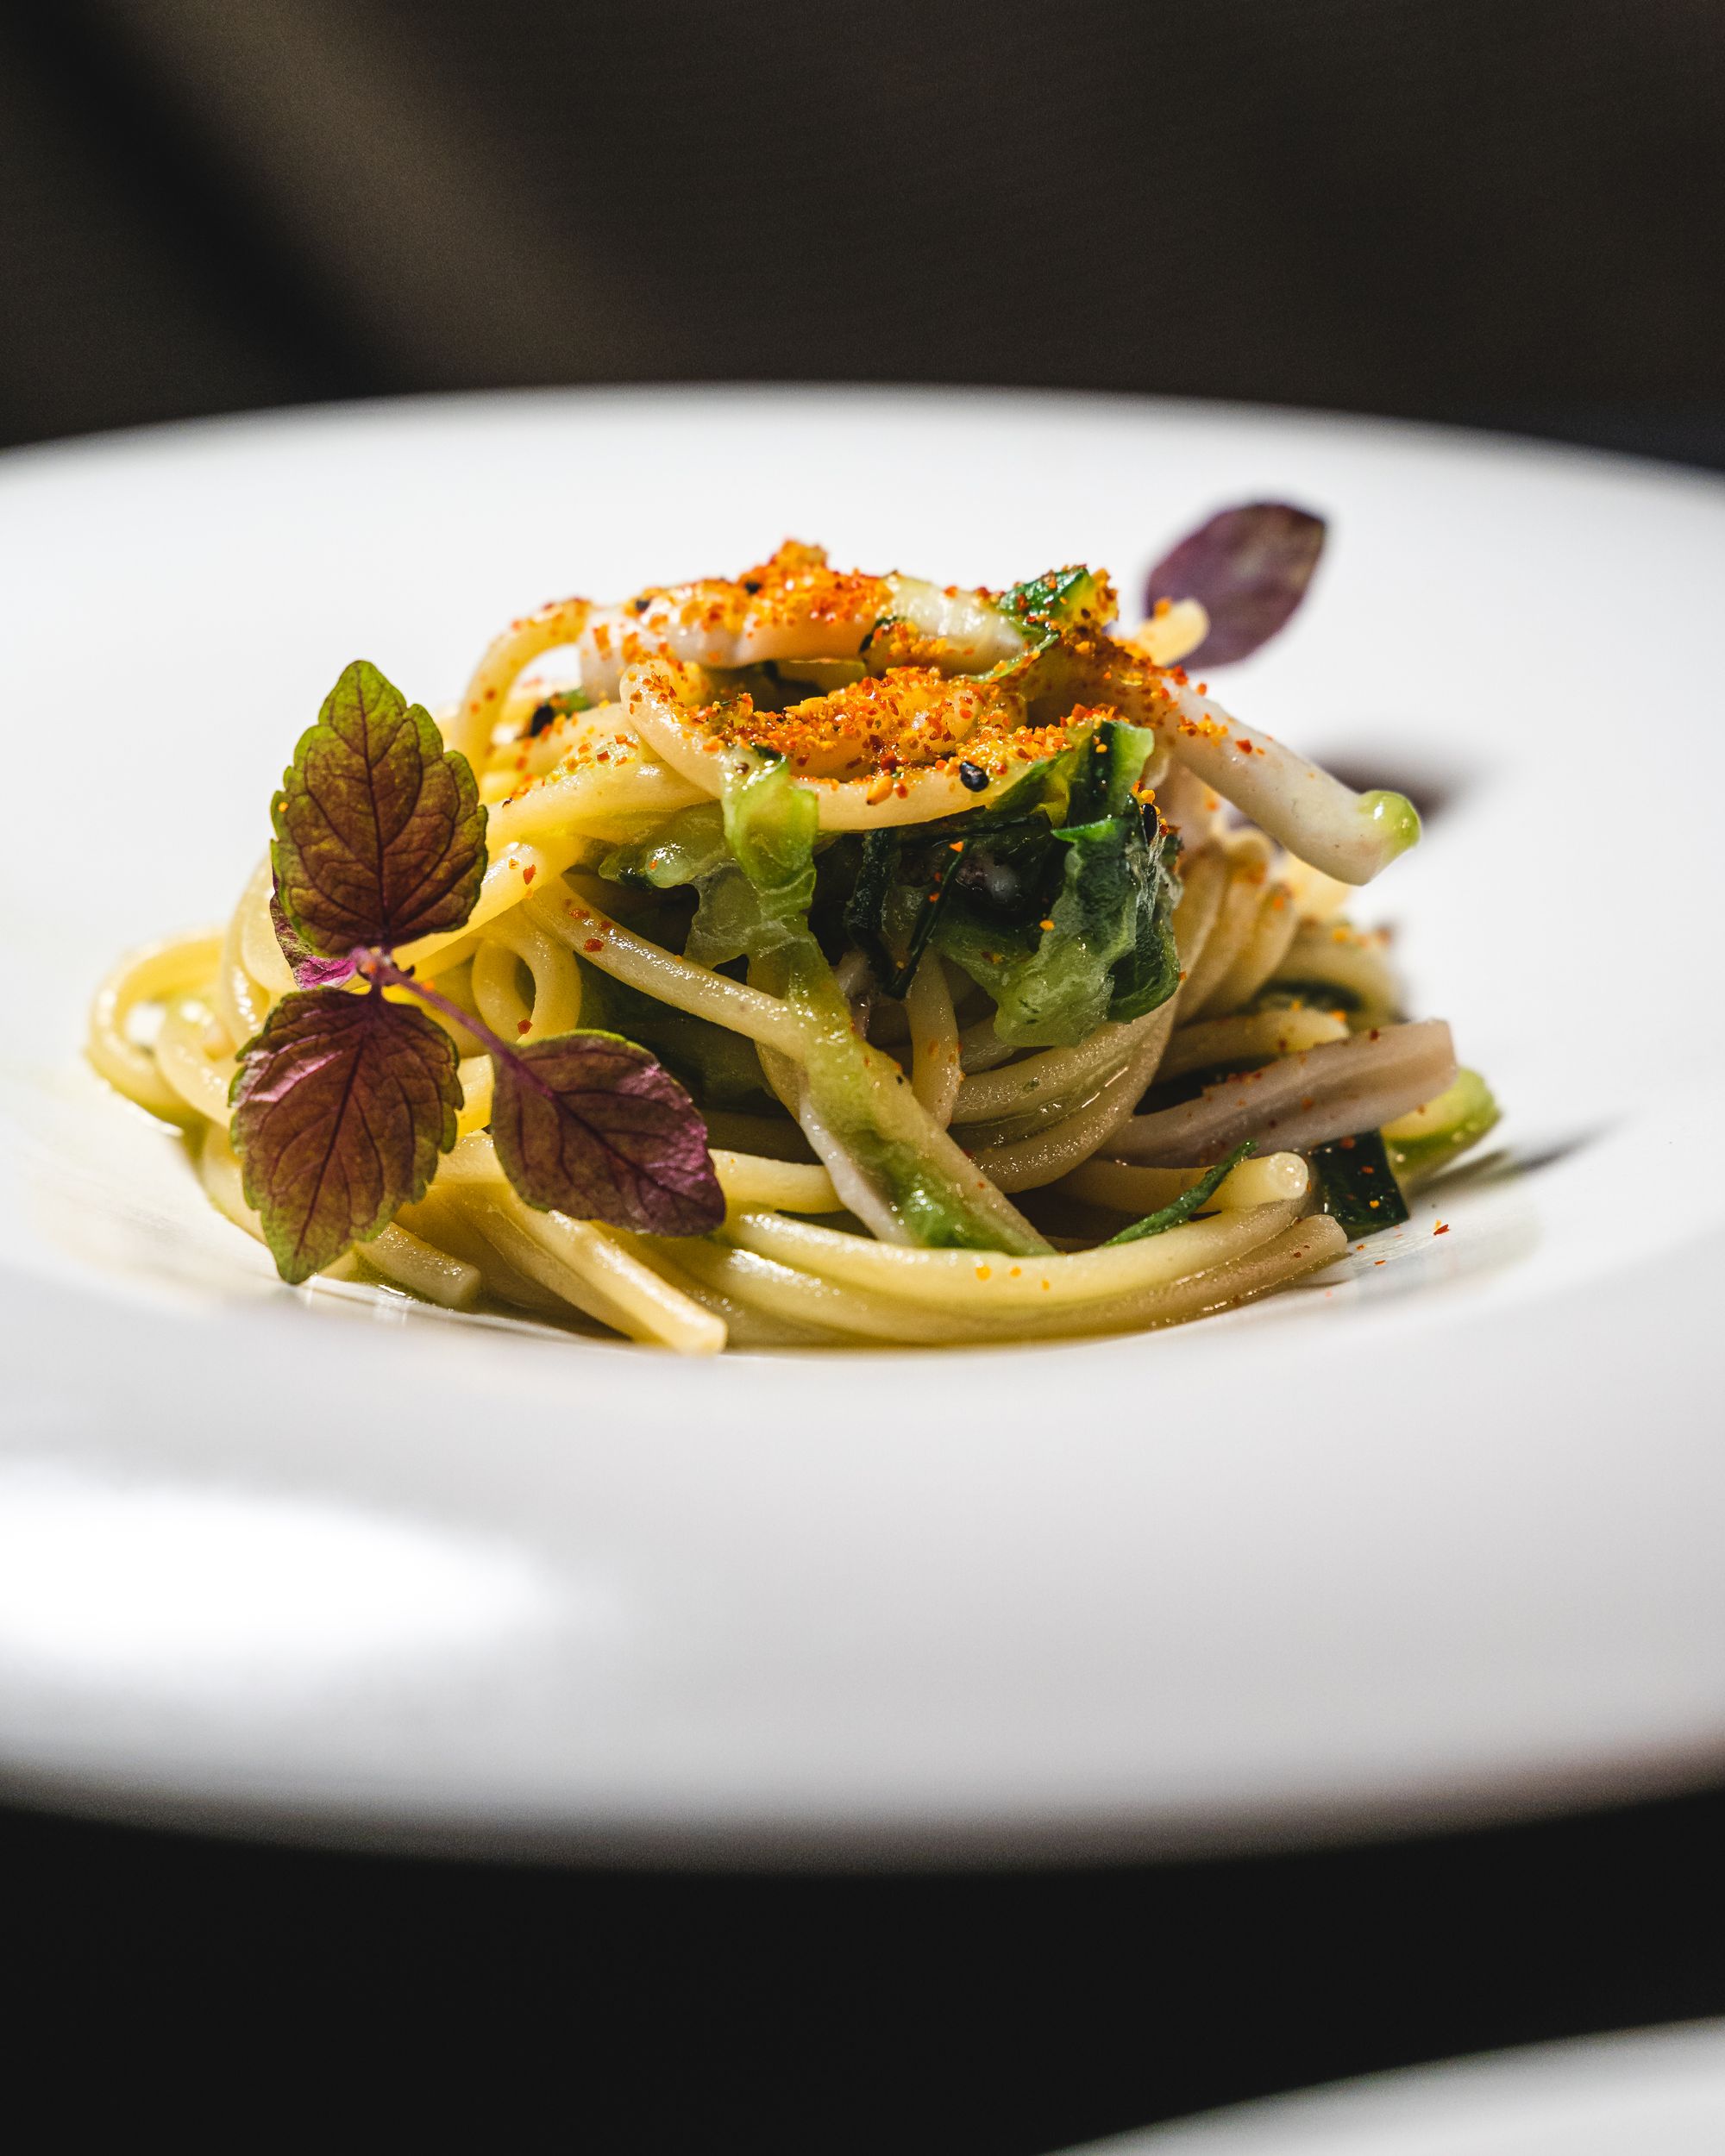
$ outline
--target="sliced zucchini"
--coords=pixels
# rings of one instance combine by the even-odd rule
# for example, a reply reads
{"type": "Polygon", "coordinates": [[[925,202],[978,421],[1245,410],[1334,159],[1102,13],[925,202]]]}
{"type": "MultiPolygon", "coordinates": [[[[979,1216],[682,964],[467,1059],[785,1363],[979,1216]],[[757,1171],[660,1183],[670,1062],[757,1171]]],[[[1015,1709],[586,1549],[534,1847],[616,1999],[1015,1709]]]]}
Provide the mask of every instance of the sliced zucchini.
{"type": "Polygon", "coordinates": [[[1464,1068],[1444,1093],[1384,1126],[1383,1134],[1396,1175],[1405,1181],[1415,1181],[1429,1176],[1486,1135],[1500,1119],[1501,1110],[1480,1074],[1464,1068]]]}

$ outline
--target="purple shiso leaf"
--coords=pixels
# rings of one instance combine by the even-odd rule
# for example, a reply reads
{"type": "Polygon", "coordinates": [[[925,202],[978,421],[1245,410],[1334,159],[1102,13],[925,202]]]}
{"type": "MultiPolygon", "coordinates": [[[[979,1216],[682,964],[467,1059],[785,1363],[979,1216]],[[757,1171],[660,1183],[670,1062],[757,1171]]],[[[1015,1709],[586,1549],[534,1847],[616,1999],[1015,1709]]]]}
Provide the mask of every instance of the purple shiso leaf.
{"type": "Polygon", "coordinates": [[[1180,542],[1151,571],[1145,587],[1145,611],[1151,613],[1159,600],[1197,599],[1210,618],[1206,640],[1182,662],[1189,669],[1223,665],[1250,655],[1280,630],[1299,606],[1321,554],[1327,529],[1324,519],[1289,504],[1257,503],[1222,510],[1180,542]]]}
{"type": "Polygon", "coordinates": [[[356,962],[351,951],[346,957],[323,957],[314,952],[293,928],[281,903],[279,890],[272,893],[269,909],[278,943],[298,987],[304,989],[340,985],[353,978],[356,962]]]}
{"type": "Polygon", "coordinates": [[[423,1197],[440,1154],[454,1145],[461,1094],[455,1047],[448,1034],[418,1007],[387,1000],[376,990],[363,996],[327,988],[288,994],[271,1012],[260,1034],[243,1050],[232,1089],[231,1139],[242,1163],[245,1199],[259,1213],[266,1239],[283,1278],[296,1283],[323,1269],[352,1244],[380,1233],[401,1206],[423,1197]]]}
{"type": "Polygon", "coordinates": [[[339,959],[358,946],[390,949],[461,925],[472,911],[486,865],[485,810],[467,758],[446,749],[429,713],[412,705],[373,667],[361,660],[348,666],[299,743],[272,807],[275,837],[272,857],[279,899],[288,921],[312,955],[339,959]]]}
{"type": "Polygon", "coordinates": [[[684,1088],[645,1050],[614,1035],[588,1030],[524,1044],[495,1057],[492,1135],[499,1162],[517,1191],[533,1206],[640,1232],[672,1236],[703,1235],[721,1225],[725,1206],[709,1153],[706,1125],[684,1088]]]}

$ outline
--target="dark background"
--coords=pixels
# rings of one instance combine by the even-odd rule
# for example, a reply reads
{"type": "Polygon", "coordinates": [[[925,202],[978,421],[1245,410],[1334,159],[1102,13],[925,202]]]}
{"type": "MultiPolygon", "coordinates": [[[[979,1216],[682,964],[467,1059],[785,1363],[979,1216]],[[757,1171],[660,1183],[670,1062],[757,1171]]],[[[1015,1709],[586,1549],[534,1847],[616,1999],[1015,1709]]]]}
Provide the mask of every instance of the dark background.
{"type": "Polygon", "coordinates": [[[976,381],[1193,393],[1502,424],[1725,461],[1725,13],[1715,0],[61,0],[0,12],[1,433],[12,441],[302,399],[536,383],[750,378],[976,381]]]}
{"type": "MultiPolygon", "coordinates": [[[[302,400],[522,384],[778,378],[1039,384],[1251,398],[1490,424],[1725,467],[1725,7],[1709,0],[976,0],[960,5],[335,0],[57,0],[0,14],[0,440],[12,442],[302,400]]],[[[62,2117],[104,2097],[213,2134],[212,2066],[247,2068],[249,2109],[321,2113],[336,2147],[377,2116],[456,2143],[1037,2156],[1076,2137],[1332,2076],[1518,2041],[1725,2009],[1718,1890],[1725,1797],[1716,1792],[1584,1818],[1306,1856],[977,1877],[727,1878],[481,1867],[272,1850],[16,1813],[0,1817],[4,1960],[26,2009],[7,2025],[14,2084],[47,2068],[62,2117]],[[115,2047],[140,2034],[153,2045],[148,2080],[115,2080],[115,2047]]]]}

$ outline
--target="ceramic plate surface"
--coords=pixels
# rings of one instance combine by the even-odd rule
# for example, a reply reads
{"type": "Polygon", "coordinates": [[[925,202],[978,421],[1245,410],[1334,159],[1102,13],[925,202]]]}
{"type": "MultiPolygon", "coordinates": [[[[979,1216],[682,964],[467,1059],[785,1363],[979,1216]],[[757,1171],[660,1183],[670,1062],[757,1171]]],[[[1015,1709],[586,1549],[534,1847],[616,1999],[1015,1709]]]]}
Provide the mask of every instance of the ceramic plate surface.
{"type": "Polygon", "coordinates": [[[1725,2145],[1725,2023],[1712,2022],[1535,2048],[1373,2078],[1329,2090],[1221,2111],[1179,2125],[1089,2145],[1069,2156],[1716,2156],[1725,2145]]]}
{"type": "Polygon", "coordinates": [[[0,1036],[0,1754],[15,1789],[89,1805],[326,1833],[699,1856],[996,1854],[1220,1845],[1489,1813],[1679,1783],[1725,1760],[1725,1445],[1718,1407],[1725,1184],[1696,1166],[1717,1124],[1722,1065],[1714,807],[1725,790],[1717,595],[1725,563],[1725,488],[1696,476],[1462,436],[1222,408],[985,394],[695,392],[439,400],[225,423],[16,454],[0,465],[7,832],[0,867],[8,966],[0,1036]],[[1349,768],[1438,800],[1426,843],[1365,895],[1363,918],[1393,921],[1418,1009],[1444,1016],[1509,1108],[1498,1150],[1330,1277],[1243,1313],[1159,1336],[1026,1350],[679,1362],[638,1350],[442,1317],[382,1291],[281,1289],[257,1248],[206,1207],[174,1138],[106,1092],[78,1060],[85,1000],[120,946],[224,916],[255,857],[283,761],[342,662],[363,653],[424,701],[448,698],[496,626],[548,596],[739,569],[794,531],[851,561],[993,585],[1074,558],[1108,564],[1129,595],[1166,542],[1218,505],[1284,496],[1328,513],[1333,540],[1311,602],[1283,640],[1214,684],[1245,718],[1349,768]]]}

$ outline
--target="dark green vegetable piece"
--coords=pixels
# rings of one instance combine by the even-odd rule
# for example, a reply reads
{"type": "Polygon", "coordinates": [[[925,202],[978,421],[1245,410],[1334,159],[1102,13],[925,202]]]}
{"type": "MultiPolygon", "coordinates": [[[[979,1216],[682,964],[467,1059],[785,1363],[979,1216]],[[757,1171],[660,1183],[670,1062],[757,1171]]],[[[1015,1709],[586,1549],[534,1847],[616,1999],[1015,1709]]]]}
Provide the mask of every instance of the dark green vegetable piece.
{"type": "Polygon", "coordinates": [[[953,879],[954,889],[933,931],[936,945],[983,987],[996,1002],[995,1029],[1001,1037],[1025,1045],[1071,1045],[1107,1019],[1129,1022],[1164,1002],[1178,985],[1178,959],[1170,923],[1178,887],[1172,869],[1176,847],[1148,806],[1134,802],[1121,815],[1005,845],[978,845],[967,854],[953,879]]]}
{"type": "Polygon", "coordinates": [[[1363,1237],[1405,1222],[1409,1217],[1407,1204],[1392,1169],[1383,1136],[1374,1130],[1346,1137],[1313,1150],[1310,1157],[1326,1208],[1351,1238],[1363,1237]]]}
{"type": "Polygon", "coordinates": [[[1157,743],[1153,730],[1107,719],[1097,724],[1088,736],[1059,761],[1072,763],[1064,822],[1079,825],[1101,818],[1123,815],[1131,805],[1132,792],[1157,743]]]}
{"type": "Polygon", "coordinates": [[[930,940],[995,997],[1001,1037],[1028,1045],[1071,1044],[1107,1018],[1126,1022],[1154,1008],[1177,987],[1178,963],[1171,931],[1176,843],[1134,792],[1154,741],[1148,730],[1105,720],[1061,753],[1027,771],[994,808],[972,811],[914,829],[869,834],[844,918],[848,934],[868,956],[886,993],[902,996],[930,940]]]}
{"type": "Polygon", "coordinates": [[[888,830],[869,833],[862,841],[856,879],[843,914],[847,931],[869,959],[878,985],[889,997],[905,997],[949,893],[956,887],[960,866],[972,845],[985,843],[975,834],[949,840],[914,835],[908,842],[901,830],[888,830]]]}
{"type": "Polygon", "coordinates": [[[1210,1201],[1233,1169],[1254,1151],[1255,1141],[1247,1140],[1206,1171],[1200,1180],[1168,1204],[1117,1233],[1103,1247],[1110,1247],[1142,1239],[1188,1222],[1210,1201]]]}

